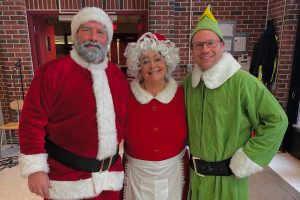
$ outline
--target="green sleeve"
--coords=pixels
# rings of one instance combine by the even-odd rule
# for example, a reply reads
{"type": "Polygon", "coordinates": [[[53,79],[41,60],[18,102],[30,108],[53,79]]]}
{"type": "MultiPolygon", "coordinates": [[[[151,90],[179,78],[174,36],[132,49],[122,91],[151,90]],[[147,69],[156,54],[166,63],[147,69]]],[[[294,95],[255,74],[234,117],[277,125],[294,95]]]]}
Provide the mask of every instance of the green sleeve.
{"type": "Polygon", "coordinates": [[[288,123],[287,117],[284,111],[281,106],[275,98],[264,85],[260,82],[254,77],[249,80],[244,86],[244,90],[243,101],[246,106],[246,111],[252,124],[255,131],[255,137],[248,140],[243,147],[243,150],[249,158],[261,166],[266,166],[271,160],[279,149],[287,127],[288,123]]]}

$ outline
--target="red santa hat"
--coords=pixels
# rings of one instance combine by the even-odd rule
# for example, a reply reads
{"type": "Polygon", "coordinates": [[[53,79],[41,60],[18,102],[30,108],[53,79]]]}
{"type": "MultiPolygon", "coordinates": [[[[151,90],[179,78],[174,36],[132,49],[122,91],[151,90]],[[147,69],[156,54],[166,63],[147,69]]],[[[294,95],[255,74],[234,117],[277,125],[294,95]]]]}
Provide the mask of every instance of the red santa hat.
{"type": "Polygon", "coordinates": [[[77,43],[78,39],[77,38],[77,31],[81,24],[91,21],[95,21],[100,23],[105,26],[108,37],[108,44],[110,44],[112,40],[113,34],[113,24],[110,18],[106,12],[99,8],[95,7],[86,7],[82,9],[75,15],[74,16],[71,23],[71,36],[74,43],[77,43]]]}
{"type": "Polygon", "coordinates": [[[145,33],[139,38],[137,42],[129,43],[126,48],[125,51],[124,55],[127,59],[126,63],[129,71],[135,78],[139,77],[140,66],[139,59],[143,52],[144,53],[150,51],[160,52],[163,57],[164,57],[167,67],[167,73],[166,78],[170,78],[171,74],[176,68],[180,60],[179,55],[179,49],[175,47],[175,44],[169,40],[164,36],[158,33],[154,33],[149,32],[145,33]]]}

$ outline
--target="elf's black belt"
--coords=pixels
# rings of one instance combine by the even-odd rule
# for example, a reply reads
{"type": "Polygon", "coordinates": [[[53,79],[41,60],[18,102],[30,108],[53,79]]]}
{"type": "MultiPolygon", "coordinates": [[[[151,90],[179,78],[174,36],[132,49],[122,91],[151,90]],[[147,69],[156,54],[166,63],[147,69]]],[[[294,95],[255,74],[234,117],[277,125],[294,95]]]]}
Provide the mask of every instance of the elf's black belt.
{"type": "Polygon", "coordinates": [[[82,157],[75,154],[57,145],[48,139],[46,139],[45,148],[49,156],[63,164],[67,166],[76,170],[90,172],[102,172],[108,170],[111,166],[115,164],[119,157],[118,150],[117,150],[116,154],[105,159],[101,160],[90,158],[82,157]]]}
{"type": "Polygon", "coordinates": [[[205,176],[229,176],[233,174],[229,166],[231,158],[221,161],[212,162],[208,162],[200,159],[191,155],[190,162],[190,167],[195,171],[197,175],[204,177],[205,176]]]}

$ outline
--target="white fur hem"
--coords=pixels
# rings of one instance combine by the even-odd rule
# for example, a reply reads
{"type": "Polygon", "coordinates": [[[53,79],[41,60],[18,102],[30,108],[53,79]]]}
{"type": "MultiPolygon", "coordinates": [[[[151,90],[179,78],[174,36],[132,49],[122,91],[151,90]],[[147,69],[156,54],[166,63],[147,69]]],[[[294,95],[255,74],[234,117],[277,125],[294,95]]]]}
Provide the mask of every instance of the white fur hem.
{"type": "Polygon", "coordinates": [[[263,170],[263,167],[260,166],[256,163],[251,160],[244,152],[242,148],[239,148],[235,153],[232,158],[230,162],[230,167],[235,176],[242,178],[246,177],[263,170]]]}
{"type": "Polygon", "coordinates": [[[169,78],[166,88],[164,89],[155,96],[152,95],[148,92],[143,89],[140,85],[138,80],[136,79],[131,82],[130,85],[132,92],[138,102],[142,104],[146,104],[150,102],[153,99],[155,99],[162,103],[166,104],[170,102],[172,100],[176,93],[178,85],[176,81],[172,78],[169,78]]]}
{"type": "Polygon", "coordinates": [[[47,162],[48,154],[36,154],[30,155],[20,154],[19,158],[21,173],[22,177],[26,178],[27,177],[31,174],[37,172],[42,171],[46,173],[50,172],[49,171],[49,167],[47,162]]]}
{"type": "Polygon", "coordinates": [[[63,199],[65,200],[70,199],[74,200],[77,199],[90,198],[98,196],[102,191],[119,191],[123,188],[124,172],[105,172],[101,173],[95,172],[97,173],[92,173],[92,178],[82,180],[74,181],[55,181],[51,180],[50,182],[51,186],[50,191],[50,195],[51,199],[63,199]]]}

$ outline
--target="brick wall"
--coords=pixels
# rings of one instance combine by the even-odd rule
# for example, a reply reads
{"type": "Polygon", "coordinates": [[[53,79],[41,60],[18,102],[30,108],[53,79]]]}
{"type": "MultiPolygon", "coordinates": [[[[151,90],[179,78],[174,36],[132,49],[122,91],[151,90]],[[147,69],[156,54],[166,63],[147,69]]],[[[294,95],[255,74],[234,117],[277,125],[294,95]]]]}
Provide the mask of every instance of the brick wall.
{"type": "Polygon", "coordinates": [[[278,65],[278,70],[275,89],[272,91],[278,100],[283,106],[285,109],[287,106],[289,91],[289,87],[291,78],[293,59],[295,46],[297,25],[298,20],[298,16],[300,8],[300,2],[293,0],[270,0],[270,6],[268,18],[271,19],[275,19],[277,34],[279,38],[279,42],[278,65]]]}
{"type": "MultiPolygon", "coordinates": [[[[211,4],[213,12],[218,21],[236,21],[236,33],[247,33],[247,54],[251,56],[253,47],[258,40],[265,27],[267,8],[267,0],[264,1],[260,0],[247,1],[225,0],[222,1],[218,0],[212,0],[192,1],[192,5],[189,0],[173,0],[165,1],[149,0],[149,7],[150,12],[149,17],[149,31],[162,32],[180,48],[180,54],[181,62],[178,70],[173,74],[176,80],[181,81],[187,72],[187,65],[192,63],[190,56],[191,54],[189,47],[189,32],[196,26],[198,19],[209,4],[211,4]],[[173,12],[175,16],[167,16],[172,14],[173,12]],[[174,23],[170,22],[174,19],[174,23]],[[169,27],[164,25],[169,24],[169,27]],[[170,10],[174,8],[174,11],[170,10]]],[[[245,52],[237,53],[239,52],[233,52],[233,54],[236,58],[245,52]]]]}
{"type": "MultiPolygon", "coordinates": [[[[6,100],[8,100],[5,90],[6,92],[6,85],[5,83],[3,66],[0,66],[0,98],[1,106],[3,117],[2,119],[8,119],[9,115],[8,114],[8,101],[6,100]]],[[[1,116],[0,118],[1,120],[1,116]]]]}
{"type": "MultiPolygon", "coordinates": [[[[199,17],[203,12],[207,5],[211,4],[213,13],[218,21],[236,21],[236,33],[247,33],[247,54],[251,57],[254,46],[258,41],[266,26],[266,20],[274,18],[280,41],[280,48],[278,64],[278,72],[276,84],[272,92],[286,110],[293,57],[294,47],[294,43],[296,35],[296,27],[300,2],[293,0],[254,0],[248,1],[226,0],[212,0],[192,1],[191,5],[189,0],[171,0],[167,1],[155,0],[149,0],[149,7],[150,11],[149,18],[149,30],[151,31],[164,33],[170,39],[176,43],[180,50],[181,63],[178,70],[173,74],[176,80],[181,81],[187,72],[186,68],[191,62],[190,53],[188,44],[190,29],[190,17],[192,21],[191,25],[192,29],[196,26],[199,17]],[[174,25],[164,26],[173,19],[175,20],[174,25]],[[173,12],[175,16],[167,16],[173,12]],[[192,16],[190,16],[190,9],[192,12],[192,16]]],[[[235,58],[246,52],[233,52],[235,58]]]]}
{"type": "Polygon", "coordinates": [[[32,77],[31,75],[32,73],[32,66],[29,40],[26,15],[25,6],[25,1],[21,0],[2,0],[0,3],[0,64],[1,68],[0,83],[0,91],[1,103],[4,115],[4,122],[11,120],[14,116],[13,112],[9,110],[9,102],[17,98],[21,98],[22,97],[20,80],[18,74],[19,72],[15,70],[15,63],[18,57],[19,59],[20,57],[24,76],[23,75],[25,91],[28,88],[32,77]]]}
{"type": "MultiPolygon", "coordinates": [[[[172,74],[176,81],[181,81],[186,74],[186,65],[182,65],[182,60],[186,59],[186,51],[188,51],[188,48],[184,49],[186,41],[186,34],[181,35],[177,33],[180,31],[178,24],[179,19],[178,18],[176,3],[174,1],[160,0],[149,0],[149,31],[153,32],[157,32],[163,35],[167,38],[174,42],[175,42],[176,46],[180,48],[180,52],[181,62],[179,68],[172,74]]],[[[185,21],[183,18],[181,22],[185,23],[186,19],[185,21]]],[[[181,27],[186,29],[185,25],[181,27]]],[[[183,8],[184,10],[187,8],[183,8]]]]}
{"type": "MultiPolygon", "coordinates": [[[[267,18],[269,19],[274,18],[280,43],[279,44],[280,48],[278,64],[278,73],[274,90],[272,91],[281,104],[286,108],[292,65],[297,21],[300,1],[291,0],[246,0],[242,1],[236,0],[207,0],[197,1],[193,0],[190,7],[190,0],[149,0],[149,31],[153,31],[162,33],[168,38],[176,43],[180,50],[181,63],[174,76],[177,81],[181,81],[187,73],[187,65],[191,63],[190,51],[188,43],[190,30],[195,27],[199,17],[203,12],[207,5],[211,4],[215,17],[220,21],[236,21],[236,33],[247,33],[247,54],[251,57],[253,47],[257,42],[264,30],[267,18]]],[[[8,108],[9,102],[17,97],[21,97],[20,80],[14,78],[15,70],[14,64],[19,57],[22,61],[22,65],[25,91],[27,90],[32,79],[32,64],[27,24],[25,0],[1,0],[0,4],[0,92],[1,104],[4,114],[4,120],[7,121],[13,117],[8,108]],[[16,79],[16,84],[13,83],[16,79]]],[[[235,58],[242,53],[234,52],[235,58]]],[[[30,8],[30,12],[36,10],[35,8],[30,8]]],[[[50,2],[56,2],[51,0],[50,2]]],[[[108,9],[114,9],[110,7],[108,9]]]]}

